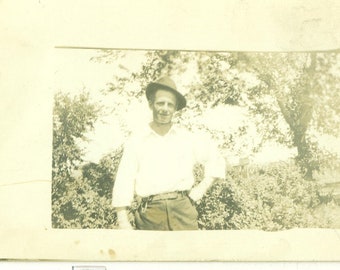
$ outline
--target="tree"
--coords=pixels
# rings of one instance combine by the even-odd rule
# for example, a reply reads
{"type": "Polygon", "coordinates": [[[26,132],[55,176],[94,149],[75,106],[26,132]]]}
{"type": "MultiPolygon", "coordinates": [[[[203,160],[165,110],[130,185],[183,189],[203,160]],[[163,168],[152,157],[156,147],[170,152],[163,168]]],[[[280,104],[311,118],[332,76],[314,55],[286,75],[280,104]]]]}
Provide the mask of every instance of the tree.
{"type": "MultiPolygon", "coordinates": [[[[273,139],[290,147],[297,147],[296,161],[301,167],[306,179],[313,179],[313,171],[319,170],[326,154],[319,148],[317,142],[317,135],[325,133],[337,136],[339,132],[339,99],[338,95],[340,72],[338,62],[339,56],[335,53],[212,53],[201,53],[197,59],[198,72],[200,79],[192,88],[190,93],[196,104],[192,109],[203,111],[208,108],[213,108],[219,105],[228,105],[244,107],[248,110],[252,119],[256,124],[258,132],[264,141],[273,139]],[[320,134],[312,134],[316,130],[320,134]]],[[[254,152],[261,144],[253,146],[254,152]]],[[[246,130],[246,126],[241,128],[246,130]]]]}
{"type": "Polygon", "coordinates": [[[99,117],[101,108],[99,104],[91,103],[90,100],[89,94],[84,92],[72,98],[67,94],[59,92],[54,95],[53,122],[53,147],[52,170],[52,201],[54,201],[61,197],[65,191],[67,183],[72,179],[71,175],[73,170],[82,162],[83,150],[79,145],[79,141],[87,141],[86,133],[94,128],[94,124],[99,117]]]}
{"type": "MultiPolygon", "coordinates": [[[[326,133],[337,135],[339,131],[339,110],[338,105],[340,101],[337,92],[339,85],[339,67],[337,63],[338,54],[332,53],[314,53],[290,53],[244,54],[242,56],[243,64],[248,72],[255,74],[259,81],[258,85],[252,89],[249,93],[256,101],[253,113],[260,113],[264,116],[264,120],[270,119],[270,115],[281,114],[288,125],[291,140],[286,141],[287,144],[296,147],[298,153],[296,159],[302,170],[306,179],[313,179],[313,172],[320,169],[320,150],[318,147],[317,140],[312,134],[313,129],[326,133]],[[276,104],[279,111],[261,109],[265,106],[260,100],[264,95],[269,95],[274,98],[276,104]]],[[[274,126],[275,121],[265,121],[267,130],[271,130],[269,126],[274,126]]]]}

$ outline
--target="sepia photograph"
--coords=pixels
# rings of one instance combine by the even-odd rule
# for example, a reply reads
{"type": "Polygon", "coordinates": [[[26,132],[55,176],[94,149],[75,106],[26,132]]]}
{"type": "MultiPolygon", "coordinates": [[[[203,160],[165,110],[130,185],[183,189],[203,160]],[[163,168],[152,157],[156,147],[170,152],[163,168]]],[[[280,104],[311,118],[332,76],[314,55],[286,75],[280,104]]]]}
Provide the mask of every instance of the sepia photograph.
{"type": "Polygon", "coordinates": [[[294,262],[336,262],[340,260],[340,117],[339,104],[340,74],[339,3],[333,0],[297,1],[292,0],[271,2],[261,0],[163,1],[59,1],[0,1],[0,118],[0,251],[1,269],[14,261],[27,262],[61,262],[65,268],[67,263],[74,262],[70,267],[121,267],[151,267],[166,266],[166,262],[183,262],[195,267],[230,267],[242,261],[249,268],[260,262],[264,262],[299,268],[294,262]]]}
{"type": "Polygon", "coordinates": [[[78,48],[56,48],[57,68],[56,72],[53,117],[52,228],[152,230],[170,231],[175,230],[236,230],[249,229],[276,231],[297,228],[340,228],[340,154],[339,121],[340,56],[337,51],[321,52],[258,53],[161,50],[94,50],[78,48]]]}

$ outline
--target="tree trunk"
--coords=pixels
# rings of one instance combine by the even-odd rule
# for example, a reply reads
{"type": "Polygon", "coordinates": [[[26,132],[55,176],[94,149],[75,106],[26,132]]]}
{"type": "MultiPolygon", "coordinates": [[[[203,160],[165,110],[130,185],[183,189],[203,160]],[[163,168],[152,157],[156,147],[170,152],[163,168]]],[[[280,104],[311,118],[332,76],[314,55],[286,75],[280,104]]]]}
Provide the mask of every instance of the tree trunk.
{"type": "Polygon", "coordinates": [[[314,91],[314,79],[316,60],[316,53],[311,53],[311,64],[303,70],[303,74],[298,82],[293,89],[291,89],[295,99],[289,103],[287,98],[278,91],[277,92],[276,98],[281,111],[293,134],[293,144],[297,149],[298,153],[296,158],[297,162],[304,174],[304,178],[308,180],[313,180],[313,171],[318,168],[314,165],[313,159],[312,150],[310,145],[306,138],[307,131],[312,118],[313,108],[314,103],[311,95],[314,91]]]}
{"type": "Polygon", "coordinates": [[[302,170],[304,174],[304,178],[307,180],[313,180],[313,172],[315,168],[312,164],[312,153],[309,145],[307,141],[305,136],[305,132],[301,133],[297,131],[295,131],[293,137],[294,135],[294,144],[297,148],[298,154],[296,158],[297,162],[302,170]]]}

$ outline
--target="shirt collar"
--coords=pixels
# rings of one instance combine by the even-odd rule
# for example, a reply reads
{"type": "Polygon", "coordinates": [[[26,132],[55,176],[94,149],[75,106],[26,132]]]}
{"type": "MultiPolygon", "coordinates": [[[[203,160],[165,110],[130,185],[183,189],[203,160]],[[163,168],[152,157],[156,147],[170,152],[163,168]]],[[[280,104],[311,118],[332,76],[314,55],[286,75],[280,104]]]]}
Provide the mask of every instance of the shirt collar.
{"type": "MultiPolygon", "coordinates": [[[[179,127],[175,124],[173,124],[167,134],[166,134],[162,137],[166,137],[170,135],[177,134],[179,130],[179,127]]],[[[153,135],[160,136],[160,135],[155,132],[150,126],[150,124],[149,124],[147,125],[146,126],[146,127],[144,131],[146,133],[143,133],[147,136],[153,135]]]]}

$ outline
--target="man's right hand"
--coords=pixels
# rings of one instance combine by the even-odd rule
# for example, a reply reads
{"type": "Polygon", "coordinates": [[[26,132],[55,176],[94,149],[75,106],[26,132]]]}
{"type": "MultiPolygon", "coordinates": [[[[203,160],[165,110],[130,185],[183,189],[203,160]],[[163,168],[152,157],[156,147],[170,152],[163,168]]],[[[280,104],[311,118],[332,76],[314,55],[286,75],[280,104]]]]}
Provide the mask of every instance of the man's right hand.
{"type": "Polygon", "coordinates": [[[125,209],[117,211],[118,225],[119,227],[117,228],[124,230],[133,230],[133,228],[131,224],[128,219],[128,211],[125,209]]]}

